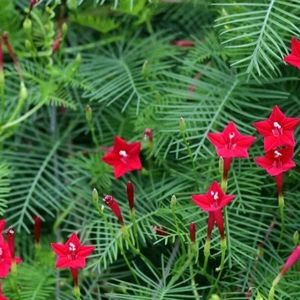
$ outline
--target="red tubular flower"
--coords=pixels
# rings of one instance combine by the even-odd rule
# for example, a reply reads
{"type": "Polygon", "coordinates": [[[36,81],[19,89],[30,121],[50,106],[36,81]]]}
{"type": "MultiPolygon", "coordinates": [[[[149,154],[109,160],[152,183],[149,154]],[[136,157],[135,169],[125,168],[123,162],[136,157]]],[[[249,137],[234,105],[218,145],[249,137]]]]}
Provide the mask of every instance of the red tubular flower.
{"type": "Polygon", "coordinates": [[[281,277],[297,262],[300,258],[300,245],[298,245],[292,252],[290,256],[289,256],[282,269],[280,273],[281,277]]]}
{"type": "Polygon", "coordinates": [[[285,116],[281,111],[277,105],[274,107],[270,116],[267,120],[256,122],[253,125],[257,130],[264,138],[264,148],[266,152],[277,147],[285,145],[288,146],[295,146],[294,132],[296,128],[300,121],[300,118],[290,118],[285,116]]]}
{"type": "Polygon", "coordinates": [[[217,225],[222,239],[225,237],[224,232],[224,224],[223,219],[222,208],[229,204],[235,197],[234,195],[225,195],[218,183],[214,181],[209,188],[209,190],[205,194],[197,195],[192,195],[192,199],[195,203],[197,205],[203,210],[209,213],[208,222],[207,239],[210,239],[213,228],[215,223],[217,225]]]}
{"type": "Polygon", "coordinates": [[[5,278],[8,276],[12,263],[12,259],[8,244],[5,242],[3,238],[1,239],[0,240],[0,278],[5,278]]]}
{"type": "Polygon", "coordinates": [[[133,210],[134,206],[134,187],[131,181],[130,180],[127,184],[127,196],[130,209],[131,210],[133,210]]]}
{"type": "Polygon", "coordinates": [[[65,244],[57,243],[50,243],[53,250],[57,255],[56,268],[60,269],[67,268],[72,268],[76,269],[80,268],[84,268],[86,264],[86,258],[94,251],[95,247],[93,246],[86,246],[82,245],[79,239],[74,232],[65,244]]]}
{"type": "Polygon", "coordinates": [[[195,223],[191,223],[189,227],[190,239],[192,243],[195,243],[196,239],[196,227],[195,223]]]}
{"type": "Polygon", "coordinates": [[[79,286],[78,281],[78,268],[70,268],[71,273],[73,280],[74,287],[78,287],[79,286]]]}
{"type": "Polygon", "coordinates": [[[15,232],[13,228],[11,227],[9,227],[6,233],[7,244],[8,244],[12,260],[12,262],[17,264],[21,263],[21,259],[19,257],[15,256],[15,232]]]}
{"type": "Polygon", "coordinates": [[[2,284],[0,281],[0,300],[10,300],[2,294],[2,284]]]}
{"type": "Polygon", "coordinates": [[[152,128],[146,128],[144,131],[144,139],[147,140],[151,143],[153,142],[153,133],[151,129],[152,128]]]}
{"type": "Polygon", "coordinates": [[[258,165],[264,169],[272,176],[276,176],[281,174],[295,167],[296,166],[293,160],[292,159],[294,154],[294,150],[293,147],[279,147],[281,148],[274,149],[267,152],[266,152],[264,156],[259,157],[255,159],[255,161],[258,165]]]}
{"type": "Polygon", "coordinates": [[[41,226],[41,222],[42,222],[40,217],[39,216],[35,216],[34,221],[35,221],[34,226],[34,233],[35,243],[38,244],[39,244],[40,240],[40,234],[41,226]]]}
{"type": "Polygon", "coordinates": [[[215,146],[217,154],[224,160],[224,171],[223,176],[226,181],[227,175],[229,170],[232,158],[248,158],[249,156],[248,152],[248,148],[253,144],[256,139],[255,137],[241,134],[240,133],[233,122],[229,122],[225,129],[224,129],[222,133],[209,133],[208,138],[213,145],[215,146]]]}
{"type": "Polygon", "coordinates": [[[108,153],[102,157],[102,160],[109,165],[113,166],[114,170],[114,175],[117,179],[122,176],[126,173],[136,170],[141,170],[142,166],[139,156],[140,153],[141,143],[137,142],[131,143],[129,144],[124,140],[117,135],[114,140],[114,145],[112,150],[108,153]]]}
{"type": "Polygon", "coordinates": [[[103,199],[103,200],[109,207],[117,218],[120,225],[124,225],[124,223],[120,208],[118,204],[115,200],[111,195],[106,195],[103,199]]]}
{"type": "Polygon", "coordinates": [[[173,41],[172,44],[179,47],[184,48],[189,48],[194,47],[194,41],[188,40],[175,40],[177,41],[173,41]]]}
{"type": "Polygon", "coordinates": [[[291,54],[288,55],[284,57],[284,61],[289,64],[299,69],[300,69],[300,41],[295,38],[292,38],[291,41],[291,54]]]}

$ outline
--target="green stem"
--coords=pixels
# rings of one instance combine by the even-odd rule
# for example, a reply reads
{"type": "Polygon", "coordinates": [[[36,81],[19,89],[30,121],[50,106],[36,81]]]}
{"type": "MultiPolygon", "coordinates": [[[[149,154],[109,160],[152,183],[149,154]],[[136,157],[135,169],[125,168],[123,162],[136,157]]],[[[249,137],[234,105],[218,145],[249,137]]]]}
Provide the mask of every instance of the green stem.
{"type": "Polygon", "coordinates": [[[281,192],[278,196],[278,202],[280,214],[281,223],[281,227],[279,243],[278,247],[279,249],[282,242],[283,236],[283,235],[285,227],[285,221],[284,204],[284,198],[282,193],[281,192]]]}
{"type": "Polygon", "coordinates": [[[138,229],[136,221],[136,215],[134,207],[130,212],[130,215],[132,223],[134,236],[136,244],[137,250],[140,251],[139,244],[138,229]]]}
{"type": "Polygon", "coordinates": [[[75,288],[74,286],[74,295],[75,295],[77,300],[81,300],[81,296],[80,289],[77,285],[75,288]]]}
{"type": "MultiPolygon", "coordinates": [[[[195,297],[196,300],[199,300],[200,299],[197,289],[195,281],[194,269],[192,261],[190,265],[190,267],[189,265],[191,279],[191,283],[193,291],[193,293],[195,297]]],[[[191,254],[192,257],[195,255],[191,254]]]]}
{"type": "Polygon", "coordinates": [[[207,267],[209,256],[210,258],[210,239],[206,239],[206,241],[204,247],[204,259],[203,272],[207,273],[206,272],[207,267]]]}
{"type": "Polygon", "coordinates": [[[272,286],[269,292],[268,299],[269,300],[274,300],[275,290],[276,287],[279,282],[280,281],[282,276],[281,275],[280,273],[274,280],[272,284],[272,286]]]}

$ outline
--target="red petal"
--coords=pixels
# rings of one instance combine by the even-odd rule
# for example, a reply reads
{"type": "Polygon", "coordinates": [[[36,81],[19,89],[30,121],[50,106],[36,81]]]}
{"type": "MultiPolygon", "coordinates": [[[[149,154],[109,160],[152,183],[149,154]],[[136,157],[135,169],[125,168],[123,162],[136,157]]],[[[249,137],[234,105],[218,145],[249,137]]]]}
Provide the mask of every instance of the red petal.
{"type": "Polygon", "coordinates": [[[67,268],[71,267],[71,259],[70,259],[66,256],[60,256],[57,258],[56,267],[57,268],[67,268]]]}
{"type": "Polygon", "coordinates": [[[298,125],[300,121],[300,118],[286,118],[284,123],[283,126],[285,130],[294,131],[298,125]]]}
{"type": "Polygon", "coordinates": [[[94,251],[95,247],[93,246],[81,246],[78,251],[77,254],[78,255],[83,257],[87,257],[88,256],[94,251]]]}
{"type": "Polygon", "coordinates": [[[295,38],[292,38],[291,41],[291,50],[293,51],[291,51],[293,55],[298,56],[300,59],[300,41],[295,38]]]}
{"type": "Polygon", "coordinates": [[[235,195],[224,195],[224,196],[221,201],[220,206],[222,208],[228,205],[235,197],[235,195]]]}
{"type": "Polygon", "coordinates": [[[5,278],[8,276],[10,269],[11,265],[12,264],[6,261],[1,263],[0,264],[0,278],[5,278]]]}
{"type": "Polygon", "coordinates": [[[81,246],[81,243],[78,237],[75,233],[72,233],[72,234],[65,244],[67,246],[71,243],[73,243],[78,250],[81,246]]]}
{"type": "Polygon", "coordinates": [[[118,163],[120,159],[119,160],[119,156],[116,153],[112,152],[111,152],[107,154],[102,157],[102,161],[103,161],[108,164],[112,166],[113,166],[117,163],[118,163]]]}
{"type": "Polygon", "coordinates": [[[255,159],[255,163],[264,169],[268,172],[268,171],[272,166],[272,161],[271,161],[264,156],[260,156],[262,157],[259,157],[255,159]]]}
{"type": "Polygon", "coordinates": [[[141,161],[140,161],[139,157],[132,157],[134,158],[130,158],[127,164],[128,164],[128,167],[130,171],[136,170],[140,170],[142,167],[141,161]]]}
{"type": "Polygon", "coordinates": [[[284,61],[289,64],[300,69],[300,58],[294,55],[291,54],[289,55],[285,57],[284,56],[284,61]]]}
{"type": "Polygon", "coordinates": [[[233,133],[237,136],[241,135],[240,134],[240,133],[237,129],[236,124],[235,126],[234,122],[230,121],[232,122],[229,122],[225,129],[223,130],[222,134],[227,136],[231,133],[233,133]]]}
{"type": "Polygon", "coordinates": [[[139,156],[141,147],[141,143],[139,142],[135,142],[128,145],[128,154],[132,155],[133,156],[139,156]]]}
{"type": "Polygon", "coordinates": [[[225,141],[223,135],[219,133],[208,133],[208,138],[210,141],[216,148],[217,149],[224,146],[225,145],[225,141]]]}
{"type": "Polygon", "coordinates": [[[272,125],[274,122],[278,122],[280,123],[284,122],[285,118],[285,116],[281,110],[279,109],[278,105],[275,105],[273,109],[269,118],[269,120],[271,123],[272,125]]]}
{"type": "Polygon", "coordinates": [[[214,181],[213,182],[209,188],[208,193],[207,191],[207,195],[210,195],[211,191],[218,192],[219,198],[220,199],[222,199],[224,197],[224,193],[217,181],[216,180],[214,181]]]}
{"type": "Polygon", "coordinates": [[[119,151],[124,150],[127,152],[128,150],[128,146],[127,142],[120,137],[118,136],[116,136],[114,140],[114,152],[119,153],[119,151]]]}
{"type": "Polygon", "coordinates": [[[264,137],[265,137],[270,134],[271,130],[272,132],[272,127],[269,121],[267,120],[263,120],[265,121],[254,122],[253,125],[260,134],[264,137]]]}
{"type": "Polygon", "coordinates": [[[202,194],[203,195],[192,195],[192,199],[197,206],[198,206],[205,211],[209,211],[211,208],[211,203],[212,205],[210,198],[209,199],[206,195],[202,194]]]}
{"type": "Polygon", "coordinates": [[[130,170],[126,165],[121,162],[115,165],[114,166],[114,174],[115,178],[118,178],[122,176],[126,173],[130,171],[130,170]]]}
{"type": "Polygon", "coordinates": [[[215,223],[215,218],[213,213],[211,212],[210,212],[208,217],[207,228],[207,238],[209,239],[211,238],[211,234],[215,223]]]}
{"type": "Polygon", "coordinates": [[[1,234],[5,227],[6,221],[4,220],[0,220],[0,234],[1,234]]]}
{"type": "Polygon", "coordinates": [[[51,243],[51,246],[54,252],[59,256],[64,256],[68,254],[68,250],[66,246],[64,244],[58,243],[51,243]]]}

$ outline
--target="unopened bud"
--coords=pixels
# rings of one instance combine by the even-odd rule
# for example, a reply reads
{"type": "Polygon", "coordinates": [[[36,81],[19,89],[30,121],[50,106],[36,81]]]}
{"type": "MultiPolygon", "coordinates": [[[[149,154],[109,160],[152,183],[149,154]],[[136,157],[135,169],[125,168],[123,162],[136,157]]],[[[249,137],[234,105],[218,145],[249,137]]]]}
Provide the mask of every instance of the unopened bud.
{"type": "Polygon", "coordinates": [[[26,18],[23,23],[23,27],[26,32],[29,33],[30,33],[32,26],[32,21],[28,18],[26,18]]]}
{"type": "Polygon", "coordinates": [[[20,84],[20,100],[24,101],[25,100],[27,99],[28,95],[28,91],[23,81],[21,81],[20,84]]]}
{"type": "Polygon", "coordinates": [[[41,222],[42,222],[40,217],[39,216],[35,216],[34,221],[35,222],[34,225],[34,232],[35,244],[38,245],[40,241],[40,236],[41,226],[41,222]]]}
{"type": "Polygon", "coordinates": [[[145,60],[142,67],[142,72],[144,79],[147,79],[148,75],[148,60],[145,60]]]}
{"type": "Polygon", "coordinates": [[[176,206],[177,202],[177,199],[175,195],[174,194],[171,198],[171,206],[172,208],[176,206]]]}
{"type": "Polygon", "coordinates": [[[99,197],[98,192],[96,188],[94,188],[92,192],[92,196],[93,202],[96,204],[94,205],[98,205],[99,199],[99,197]]]}
{"type": "Polygon", "coordinates": [[[146,128],[144,131],[144,139],[147,140],[151,143],[153,142],[153,133],[151,129],[152,128],[146,128]]]}
{"type": "Polygon", "coordinates": [[[25,41],[25,46],[26,50],[31,50],[32,49],[32,45],[30,41],[27,39],[25,41]]]}
{"type": "Polygon", "coordinates": [[[196,239],[196,227],[195,223],[191,223],[189,227],[190,237],[190,239],[192,243],[195,243],[196,239]]]}
{"type": "Polygon", "coordinates": [[[182,116],[179,121],[179,128],[181,133],[185,133],[186,131],[186,123],[184,118],[182,116]]]}
{"type": "Polygon", "coordinates": [[[221,299],[217,294],[213,294],[210,298],[209,300],[221,300],[221,299]]]}
{"type": "Polygon", "coordinates": [[[85,110],[86,116],[86,120],[88,124],[91,124],[92,120],[92,110],[90,106],[88,105],[86,105],[85,110]]]}
{"type": "Polygon", "coordinates": [[[118,220],[120,225],[124,225],[124,223],[120,208],[118,204],[114,198],[110,195],[106,195],[103,200],[112,211],[117,218],[118,220]]]}
{"type": "Polygon", "coordinates": [[[299,243],[299,232],[297,231],[295,231],[293,235],[293,241],[294,245],[298,245],[299,243]]]}
{"type": "Polygon", "coordinates": [[[131,181],[130,180],[127,184],[127,196],[130,209],[131,210],[133,210],[134,206],[134,187],[131,181]]]}
{"type": "Polygon", "coordinates": [[[68,30],[68,26],[67,23],[63,23],[62,28],[62,32],[64,37],[65,36],[68,30]]]}

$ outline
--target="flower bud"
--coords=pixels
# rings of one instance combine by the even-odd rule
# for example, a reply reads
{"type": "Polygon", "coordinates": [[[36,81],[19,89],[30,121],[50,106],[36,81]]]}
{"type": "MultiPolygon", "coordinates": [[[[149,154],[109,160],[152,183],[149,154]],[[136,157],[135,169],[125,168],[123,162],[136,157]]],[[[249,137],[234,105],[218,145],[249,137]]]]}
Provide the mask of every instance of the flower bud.
{"type": "Polygon", "coordinates": [[[38,245],[39,245],[40,241],[40,236],[41,226],[41,222],[42,222],[40,217],[39,216],[35,216],[34,221],[34,234],[35,244],[38,245]]]}
{"type": "Polygon", "coordinates": [[[15,257],[15,232],[13,228],[11,227],[9,227],[6,233],[7,241],[10,251],[10,253],[13,260],[15,257]]]}
{"type": "Polygon", "coordinates": [[[171,205],[170,203],[171,207],[171,208],[175,208],[177,203],[177,199],[175,195],[172,195],[171,200],[171,205]]]}
{"type": "Polygon", "coordinates": [[[210,298],[209,300],[221,300],[221,299],[217,294],[213,294],[210,298]]]}
{"type": "Polygon", "coordinates": [[[181,133],[185,133],[186,131],[186,123],[184,118],[182,116],[179,121],[179,128],[181,133]]]}
{"type": "Polygon", "coordinates": [[[77,10],[77,6],[78,6],[77,0],[67,0],[67,5],[68,9],[73,10],[77,10]]]}
{"type": "Polygon", "coordinates": [[[92,110],[90,106],[88,105],[86,105],[85,110],[86,120],[88,124],[91,124],[92,120],[92,110]]]}
{"type": "Polygon", "coordinates": [[[158,235],[162,236],[166,236],[168,235],[166,231],[163,227],[155,225],[153,227],[154,234],[155,233],[158,235]]]}
{"type": "Polygon", "coordinates": [[[153,141],[153,133],[151,129],[152,128],[146,128],[144,132],[144,139],[149,141],[151,144],[153,141]]]}
{"type": "Polygon", "coordinates": [[[28,18],[26,18],[23,23],[23,27],[25,31],[25,32],[30,33],[32,26],[32,21],[28,18]]]}
{"type": "Polygon", "coordinates": [[[130,209],[131,210],[133,210],[134,206],[134,187],[131,181],[130,180],[127,184],[127,196],[130,209]]]}
{"type": "Polygon", "coordinates": [[[106,195],[103,200],[112,211],[117,218],[119,222],[120,225],[124,225],[124,223],[120,208],[118,204],[115,200],[111,195],[106,195]]]}
{"type": "Polygon", "coordinates": [[[21,81],[20,84],[20,95],[19,93],[20,100],[24,101],[25,100],[28,98],[28,91],[23,81],[21,81]]]}
{"type": "Polygon", "coordinates": [[[300,244],[299,243],[299,232],[297,231],[295,231],[293,235],[293,241],[294,245],[300,244]]]}
{"type": "Polygon", "coordinates": [[[148,60],[145,60],[142,67],[142,72],[144,79],[147,79],[148,75],[148,60]]]}
{"type": "Polygon", "coordinates": [[[196,227],[195,223],[191,223],[189,227],[190,237],[190,239],[192,243],[195,243],[196,239],[196,227]]]}
{"type": "Polygon", "coordinates": [[[97,205],[99,201],[99,197],[98,192],[96,188],[94,188],[92,192],[92,196],[93,202],[97,205]]]}

